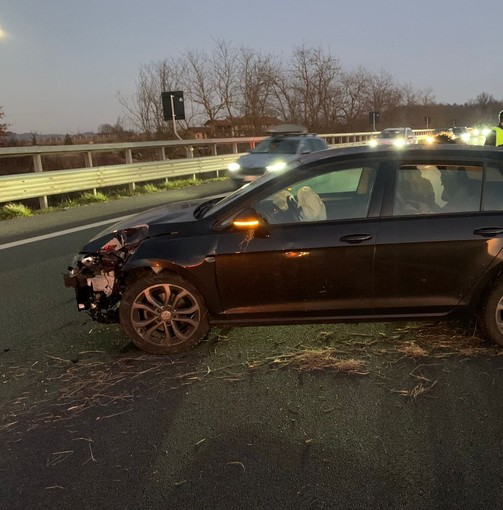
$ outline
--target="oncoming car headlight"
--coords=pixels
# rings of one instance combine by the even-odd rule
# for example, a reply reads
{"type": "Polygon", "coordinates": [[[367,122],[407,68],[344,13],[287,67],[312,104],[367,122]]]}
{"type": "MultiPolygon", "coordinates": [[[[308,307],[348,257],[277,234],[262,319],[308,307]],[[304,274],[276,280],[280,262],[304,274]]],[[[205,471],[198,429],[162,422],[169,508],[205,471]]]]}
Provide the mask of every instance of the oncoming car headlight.
{"type": "Polygon", "coordinates": [[[369,141],[369,146],[372,147],[377,147],[378,143],[377,140],[373,139],[369,141]]]}
{"type": "Polygon", "coordinates": [[[461,135],[461,139],[465,142],[469,142],[470,140],[470,133],[464,133],[461,135]]]}
{"type": "Polygon", "coordinates": [[[228,165],[228,170],[232,172],[237,171],[240,169],[240,165],[238,163],[234,162],[228,165]]]}
{"type": "Polygon", "coordinates": [[[266,170],[270,172],[273,172],[280,171],[286,168],[286,162],[282,161],[279,161],[267,166],[266,165],[266,170]]]}
{"type": "Polygon", "coordinates": [[[393,145],[396,147],[402,147],[406,145],[406,141],[402,138],[400,138],[393,141],[393,145]]]}

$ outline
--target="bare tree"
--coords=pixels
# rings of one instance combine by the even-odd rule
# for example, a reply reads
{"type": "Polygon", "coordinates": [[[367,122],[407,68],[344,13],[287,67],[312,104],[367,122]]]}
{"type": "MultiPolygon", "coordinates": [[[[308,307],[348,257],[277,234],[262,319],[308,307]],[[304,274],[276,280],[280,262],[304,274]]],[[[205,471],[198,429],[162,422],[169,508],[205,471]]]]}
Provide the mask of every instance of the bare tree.
{"type": "Polygon", "coordinates": [[[339,60],[320,48],[311,49],[302,46],[294,50],[292,65],[290,72],[292,92],[289,93],[295,98],[294,102],[301,108],[300,116],[302,122],[312,130],[321,130],[331,125],[337,117],[337,112],[341,105],[340,81],[342,73],[339,60]]]}
{"type": "Polygon", "coordinates": [[[352,131],[360,127],[362,117],[368,113],[367,102],[367,90],[369,79],[369,72],[360,66],[354,71],[343,73],[341,81],[341,91],[342,95],[341,106],[341,122],[344,130],[348,132],[352,131]]]}
{"type": "Polygon", "coordinates": [[[119,117],[114,125],[106,123],[98,126],[98,134],[106,138],[111,140],[126,141],[127,139],[131,139],[135,134],[131,131],[127,130],[124,126],[124,119],[119,117]]]}
{"type": "Polygon", "coordinates": [[[294,88],[291,87],[289,72],[281,67],[273,78],[273,88],[272,93],[274,98],[273,109],[274,115],[281,120],[286,122],[297,123],[303,122],[301,114],[301,104],[300,99],[294,88]]]}
{"type": "Polygon", "coordinates": [[[188,51],[185,55],[187,63],[187,73],[185,77],[185,87],[192,101],[196,106],[203,113],[211,124],[216,120],[223,109],[224,105],[218,94],[218,85],[208,55],[204,52],[188,51]]]}
{"type": "Polygon", "coordinates": [[[405,84],[401,87],[403,98],[403,104],[408,107],[409,106],[413,106],[417,105],[418,101],[418,96],[419,92],[415,89],[414,89],[410,83],[406,84],[405,84]]]}
{"type": "Polygon", "coordinates": [[[264,127],[264,123],[268,123],[269,118],[274,116],[273,98],[274,81],[277,74],[277,67],[272,56],[268,55],[262,55],[250,49],[245,48],[241,48],[239,56],[239,71],[237,108],[241,117],[245,118],[251,132],[243,133],[244,134],[255,135],[262,134],[264,127]]]}
{"type": "Polygon", "coordinates": [[[141,66],[135,92],[132,98],[118,97],[126,110],[128,120],[138,129],[146,134],[169,135],[171,126],[163,119],[161,92],[169,90],[183,90],[185,94],[186,126],[192,122],[213,125],[219,120],[226,120],[230,129],[229,134],[262,134],[265,120],[270,116],[280,121],[303,124],[313,131],[333,132],[340,129],[348,131],[362,129],[367,126],[369,111],[380,111],[382,124],[389,122],[417,122],[427,114],[421,107],[434,105],[434,97],[430,89],[416,92],[411,85],[398,85],[390,74],[383,70],[375,74],[361,67],[345,73],[338,59],[323,49],[303,46],[294,49],[289,60],[269,53],[265,55],[248,48],[235,49],[230,43],[217,39],[211,52],[190,50],[177,60],[166,60],[141,66]]]}
{"type": "Polygon", "coordinates": [[[430,106],[435,104],[435,96],[431,87],[428,87],[427,89],[421,90],[416,93],[417,101],[420,105],[425,106],[430,106]]]}
{"type": "MultiPolygon", "coordinates": [[[[9,125],[4,123],[0,123],[0,139],[1,139],[7,135],[9,125]]],[[[0,105],[0,120],[4,118],[3,106],[2,108],[0,105]]]]}
{"type": "Polygon", "coordinates": [[[181,88],[185,75],[186,64],[181,60],[169,61],[165,59],[156,63],[152,62],[141,67],[139,71],[139,77],[136,86],[136,92],[132,98],[128,98],[118,95],[120,104],[126,109],[128,120],[140,131],[149,135],[164,135],[172,130],[164,120],[161,97],[163,91],[177,90],[181,88]]]}
{"type": "Polygon", "coordinates": [[[377,111],[381,113],[381,120],[385,121],[391,117],[396,109],[403,104],[404,93],[399,86],[395,84],[393,77],[387,71],[381,70],[377,73],[369,73],[369,78],[367,92],[367,111],[377,111]]]}
{"type": "Polygon", "coordinates": [[[211,62],[213,68],[212,70],[215,80],[217,95],[227,118],[231,120],[240,113],[236,109],[238,101],[239,69],[239,56],[237,51],[227,42],[223,40],[216,40],[211,62]]]}

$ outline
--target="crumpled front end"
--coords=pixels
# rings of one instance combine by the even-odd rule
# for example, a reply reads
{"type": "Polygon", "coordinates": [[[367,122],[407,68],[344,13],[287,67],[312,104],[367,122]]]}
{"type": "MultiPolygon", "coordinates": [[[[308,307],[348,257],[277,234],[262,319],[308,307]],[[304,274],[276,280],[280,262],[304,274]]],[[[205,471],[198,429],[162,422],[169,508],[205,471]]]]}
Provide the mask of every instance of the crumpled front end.
{"type": "Polygon", "coordinates": [[[87,311],[95,321],[105,323],[118,322],[118,308],[123,290],[124,276],[122,269],[124,265],[144,239],[148,237],[149,228],[146,224],[114,232],[113,238],[108,240],[98,249],[94,252],[80,252],[75,258],[72,265],[68,267],[69,272],[64,275],[64,282],[66,287],[75,289],[77,304],[79,311],[87,311]]]}

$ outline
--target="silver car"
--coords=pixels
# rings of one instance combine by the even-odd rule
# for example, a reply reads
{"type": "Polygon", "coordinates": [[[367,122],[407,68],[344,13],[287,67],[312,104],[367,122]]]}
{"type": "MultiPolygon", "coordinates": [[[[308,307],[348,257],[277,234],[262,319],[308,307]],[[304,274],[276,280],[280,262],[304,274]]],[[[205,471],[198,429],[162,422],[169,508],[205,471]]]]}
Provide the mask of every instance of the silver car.
{"type": "Polygon", "coordinates": [[[267,172],[279,171],[285,168],[286,164],[304,154],[329,149],[327,142],[313,134],[309,134],[305,127],[293,125],[282,125],[273,127],[268,132],[271,136],[263,140],[249,153],[240,157],[237,161],[230,164],[228,168],[231,179],[239,186],[256,179],[267,172]]]}
{"type": "Polygon", "coordinates": [[[413,131],[410,127],[400,127],[398,128],[387,128],[380,132],[375,139],[370,140],[370,146],[392,145],[398,147],[411,144],[417,144],[418,140],[413,131]]]}

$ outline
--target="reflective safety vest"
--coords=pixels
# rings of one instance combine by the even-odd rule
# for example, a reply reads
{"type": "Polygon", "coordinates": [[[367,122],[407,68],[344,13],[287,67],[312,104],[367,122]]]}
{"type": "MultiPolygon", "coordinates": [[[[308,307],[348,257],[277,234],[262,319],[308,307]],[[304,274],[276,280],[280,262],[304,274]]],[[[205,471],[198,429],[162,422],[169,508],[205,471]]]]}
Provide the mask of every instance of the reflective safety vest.
{"type": "Polygon", "coordinates": [[[503,129],[499,127],[494,128],[496,136],[495,141],[495,146],[499,146],[503,145],[503,129]]]}

